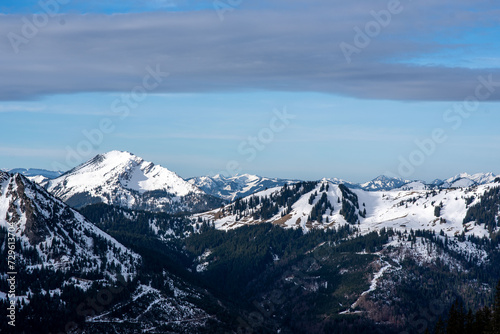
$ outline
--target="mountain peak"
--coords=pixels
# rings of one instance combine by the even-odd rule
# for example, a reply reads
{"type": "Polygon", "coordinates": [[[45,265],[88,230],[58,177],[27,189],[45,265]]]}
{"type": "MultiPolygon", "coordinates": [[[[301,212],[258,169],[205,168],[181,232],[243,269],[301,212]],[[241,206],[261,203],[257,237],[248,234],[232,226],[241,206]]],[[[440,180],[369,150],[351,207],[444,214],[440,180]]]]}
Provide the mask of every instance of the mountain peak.
{"type": "Polygon", "coordinates": [[[121,162],[119,161],[133,160],[138,161],[138,160],[142,161],[143,159],[130,152],[126,151],[113,150],[100,154],[96,155],[111,161],[121,162]]]}
{"type": "Polygon", "coordinates": [[[391,181],[395,180],[404,181],[402,178],[394,177],[389,176],[382,174],[373,179],[372,181],[391,181]]]}
{"type": "Polygon", "coordinates": [[[175,173],[161,166],[145,160],[129,152],[116,150],[97,155],[93,158],[69,171],[56,179],[45,182],[44,186],[51,192],[73,206],[78,207],[89,204],[103,202],[108,204],[131,208],[138,208],[155,210],[168,208],[179,203],[180,198],[190,195],[204,195],[200,189],[184,180],[175,173]]]}
{"type": "Polygon", "coordinates": [[[70,172],[84,168],[88,166],[101,166],[100,169],[106,165],[111,167],[116,166],[129,164],[133,161],[142,163],[143,159],[127,151],[122,151],[114,150],[108,152],[99,154],[94,157],[86,162],[72,169],[70,172]]]}
{"type": "MultiPolygon", "coordinates": [[[[129,152],[116,150],[100,154],[87,162],[77,167],[67,174],[80,175],[86,178],[85,187],[94,186],[100,186],[104,184],[114,184],[119,182],[124,188],[142,193],[149,191],[160,190],[166,191],[176,196],[185,196],[190,193],[199,193],[200,190],[186,182],[175,173],[162,166],[147,161],[129,152]]],[[[68,181],[68,176],[64,178],[68,181]]],[[[80,176],[76,179],[80,181],[80,176]]]]}
{"type": "Polygon", "coordinates": [[[387,190],[391,189],[398,188],[410,182],[411,181],[404,180],[400,178],[387,176],[385,175],[381,175],[368,182],[364,183],[360,185],[361,188],[367,190],[387,190]]]}

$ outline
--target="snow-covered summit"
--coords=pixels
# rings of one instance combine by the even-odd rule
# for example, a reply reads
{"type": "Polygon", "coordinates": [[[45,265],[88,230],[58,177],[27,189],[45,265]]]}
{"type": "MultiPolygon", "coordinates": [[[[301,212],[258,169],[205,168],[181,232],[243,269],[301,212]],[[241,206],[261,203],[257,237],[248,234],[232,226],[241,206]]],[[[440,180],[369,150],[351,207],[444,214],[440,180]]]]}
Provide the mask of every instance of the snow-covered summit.
{"type": "Polygon", "coordinates": [[[44,187],[50,192],[74,207],[79,207],[94,203],[105,203],[129,208],[172,211],[181,211],[186,208],[179,206],[184,197],[193,197],[206,195],[199,188],[187,182],[175,173],[161,166],[145,160],[128,152],[116,151],[112,151],[96,156],[90,160],[76,167],[57,178],[43,183],[44,187]]]}
{"type": "Polygon", "coordinates": [[[97,156],[85,163],[71,170],[50,184],[56,184],[62,179],[66,181],[66,187],[74,187],[93,188],[110,182],[111,180],[119,182],[123,188],[133,190],[142,193],[149,191],[160,190],[164,190],[176,196],[184,196],[190,193],[197,193],[201,192],[198,188],[193,186],[185,181],[175,173],[161,166],[145,160],[128,152],[118,151],[114,150],[97,156]]]}

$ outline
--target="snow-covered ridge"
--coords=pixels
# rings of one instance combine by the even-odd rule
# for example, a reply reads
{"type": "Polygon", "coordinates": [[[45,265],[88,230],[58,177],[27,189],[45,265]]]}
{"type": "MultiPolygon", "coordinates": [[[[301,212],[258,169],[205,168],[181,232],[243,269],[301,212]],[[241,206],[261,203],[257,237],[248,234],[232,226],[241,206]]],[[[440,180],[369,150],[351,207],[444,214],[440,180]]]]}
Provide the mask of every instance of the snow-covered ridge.
{"type": "Polygon", "coordinates": [[[366,190],[374,191],[381,190],[388,190],[392,189],[399,188],[412,181],[404,180],[400,178],[393,178],[382,175],[366,183],[360,184],[360,188],[366,190]]]}
{"type": "MultiPolygon", "coordinates": [[[[426,187],[419,187],[420,183],[414,183],[402,188],[385,191],[367,191],[360,189],[350,189],[357,197],[358,206],[354,210],[357,215],[355,225],[363,234],[383,228],[391,228],[397,230],[430,230],[438,233],[442,231],[446,234],[452,236],[473,234],[480,237],[490,235],[483,225],[478,225],[474,222],[463,223],[469,207],[480,202],[481,195],[491,188],[500,186],[500,183],[489,183],[468,188],[438,189],[430,189],[426,187]]],[[[239,227],[248,224],[256,224],[264,222],[269,222],[288,228],[301,228],[306,231],[313,228],[334,228],[347,224],[346,214],[342,212],[343,208],[344,193],[337,184],[323,179],[310,191],[300,196],[290,207],[280,206],[274,215],[266,219],[259,218],[255,213],[259,211],[263,204],[255,206],[242,206],[238,203],[231,203],[223,208],[196,215],[195,217],[209,222],[213,222],[216,228],[225,230],[239,227]]],[[[281,187],[276,187],[247,197],[241,200],[249,203],[251,198],[254,204],[256,197],[261,198],[258,202],[262,203],[262,199],[283,191],[281,187]]],[[[271,207],[276,203],[271,203],[271,207]]]]}
{"type": "Polygon", "coordinates": [[[437,186],[444,188],[467,187],[475,185],[481,185],[492,182],[496,179],[496,175],[492,173],[477,173],[471,175],[467,173],[460,173],[441,182],[443,183],[437,182],[437,186]]]}
{"type": "Polygon", "coordinates": [[[400,189],[410,189],[419,190],[434,188],[455,188],[475,186],[494,182],[497,176],[490,172],[488,173],[478,173],[474,174],[462,173],[456,175],[445,180],[437,179],[430,183],[420,180],[410,180],[382,175],[368,182],[362,183],[355,183],[335,178],[326,179],[335,184],[344,184],[350,188],[355,189],[361,189],[367,191],[374,191],[400,189]]]}

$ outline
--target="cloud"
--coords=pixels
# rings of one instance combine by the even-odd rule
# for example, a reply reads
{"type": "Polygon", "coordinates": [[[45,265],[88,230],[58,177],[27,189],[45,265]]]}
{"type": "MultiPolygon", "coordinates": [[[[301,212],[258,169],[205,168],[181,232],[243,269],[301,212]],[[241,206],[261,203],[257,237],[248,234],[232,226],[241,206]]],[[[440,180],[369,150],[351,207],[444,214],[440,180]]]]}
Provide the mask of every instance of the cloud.
{"type": "MultiPolygon", "coordinates": [[[[21,15],[3,15],[0,28],[4,35],[0,40],[0,100],[28,100],[47,95],[89,92],[129,92],[143,81],[147,65],[171,73],[154,92],[159,93],[223,92],[261,90],[322,92],[371,99],[412,100],[463,100],[474,92],[478,84],[478,77],[491,75],[494,82],[500,82],[500,68],[468,68],[406,64],[403,60],[456,48],[456,40],[476,29],[489,29],[498,22],[499,10],[491,1],[401,1],[401,11],[391,16],[390,22],[371,38],[369,44],[351,55],[352,61],[348,63],[340,47],[343,42],[354,46],[355,26],[364,29],[367,23],[375,20],[370,11],[386,10],[390,1],[322,1],[289,0],[272,0],[265,3],[245,1],[238,7],[226,12],[222,23],[215,10],[108,15],[96,14],[55,16],[25,43],[18,44],[19,53],[15,53],[7,35],[12,33],[22,36],[23,23],[21,15]]],[[[500,85],[490,96],[489,100],[500,100],[500,85]]],[[[469,44],[465,40],[459,47],[467,49],[469,44]]],[[[28,22],[34,19],[27,14],[28,22]]]]}
{"type": "Polygon", "coordinates": [[[17,112],[25,112],[34,113],[43,112],[46,110],[46,106],[38,105],[34,105],[14,104],[2,104],[4,105],[0,105],[0,113],[17,112]]]}

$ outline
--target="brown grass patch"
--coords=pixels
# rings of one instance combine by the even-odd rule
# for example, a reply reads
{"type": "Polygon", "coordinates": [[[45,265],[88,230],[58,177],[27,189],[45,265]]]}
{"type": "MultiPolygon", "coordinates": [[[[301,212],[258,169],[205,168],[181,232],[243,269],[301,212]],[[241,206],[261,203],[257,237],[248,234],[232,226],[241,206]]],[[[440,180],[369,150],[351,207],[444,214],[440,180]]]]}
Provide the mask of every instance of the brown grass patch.
{"type": "Polygon", "coordinates": [[[284,216],[277,220],[272,223],[275,224],[282,226],[285,226],[285,223],[292,218],[292,215],[290,214],[288,214],[284,216]]]}
{"type": "Polygon", "coordinates": [[[220,210],[214,214],[214,219],[217,220],[221,218],[222,218],[222,210],[220,210]]]}

